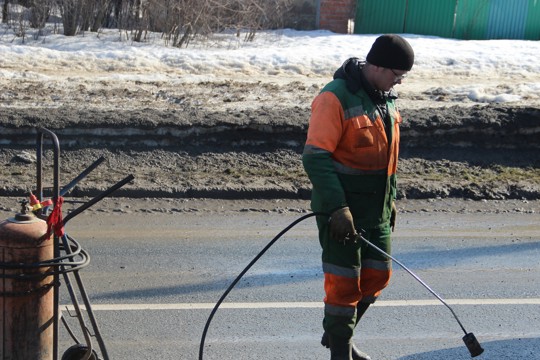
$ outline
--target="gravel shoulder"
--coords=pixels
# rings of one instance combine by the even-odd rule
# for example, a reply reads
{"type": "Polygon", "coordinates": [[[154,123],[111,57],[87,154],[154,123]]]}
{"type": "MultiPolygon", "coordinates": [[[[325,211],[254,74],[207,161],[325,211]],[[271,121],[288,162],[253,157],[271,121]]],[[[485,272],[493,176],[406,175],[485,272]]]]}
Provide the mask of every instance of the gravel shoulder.
{"type": "MultiPolygon", "coordinates": [[[[114,223],[114,216],[138,214],[171,215],[179,215],[186,214],[203,216],[207,214],[272,214],[270,213],[297,215],[299,217],[311,210],[309,200],[289,199],[243,199],[179,198],[143,198],[109,197],[103,199],[85,210],[84,214],[107,214],[113,216],[110,221],[114,223]]],[[[497,216],[503,224],[504,216],[510,214],[520,214],[534,216],[540,215],[540,200],[486,200],[450,199],[402,199],[397,203],[399,214],[437,214],[448,215],[457,214],[486,215],[491,214],[497,216]]],[[[3,218],[11,217],[14,213],[19,212],[21,197],[2,197],[2,203],[0,209],[3,218]]],[[[66,198],[63,209],[66,214],[87,203],[92,198],[66,198]]]]}

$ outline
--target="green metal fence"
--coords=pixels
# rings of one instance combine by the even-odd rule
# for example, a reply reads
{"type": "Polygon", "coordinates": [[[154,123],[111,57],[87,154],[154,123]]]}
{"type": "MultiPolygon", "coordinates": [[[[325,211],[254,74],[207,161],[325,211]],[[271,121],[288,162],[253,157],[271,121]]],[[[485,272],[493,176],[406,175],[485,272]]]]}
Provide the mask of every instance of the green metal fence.
{"type": "Polygon", "coordinates": [[[540,0],[357,0],[357,7],[354,32],[359,34],[366,33],[376,34],[381,33],[407,33],[465,39],[517,39],[540,40],[540,0]]]}

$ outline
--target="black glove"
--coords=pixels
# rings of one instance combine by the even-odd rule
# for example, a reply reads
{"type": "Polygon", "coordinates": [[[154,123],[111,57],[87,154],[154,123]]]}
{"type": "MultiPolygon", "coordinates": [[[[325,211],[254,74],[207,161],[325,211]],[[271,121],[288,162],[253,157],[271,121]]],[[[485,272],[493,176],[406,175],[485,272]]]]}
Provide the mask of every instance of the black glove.
{"type": "Polygon", "coordinates": [[[354,241],[356,234],[353,217],[348,207],[345,207],[340,209],[336,210],[332,213],[329,221],[330,231],[330,237],[335,241],[346,243],[348,241],[354,241]]]}

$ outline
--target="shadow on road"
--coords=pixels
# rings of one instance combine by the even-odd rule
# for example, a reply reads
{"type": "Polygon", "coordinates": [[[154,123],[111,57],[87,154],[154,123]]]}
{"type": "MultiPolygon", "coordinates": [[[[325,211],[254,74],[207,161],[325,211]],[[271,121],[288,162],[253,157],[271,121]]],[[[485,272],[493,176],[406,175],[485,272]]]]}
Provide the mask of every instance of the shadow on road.
{"type": "Polygon", "coordinates": [[[455,248],[439,250],[434,250],[430,249],[412,252],[406,252],[400,253],[397,244],[395,247],[395,256],[406,265],[417,270],[421,270],[440,267],[452,266],[457,263],[471,262],[472,260],[479,261],[479,258],[486,258],[486,261],[500,262],[505,260],[504,256],[508,254],[513,254],[522,253],[526,254],[533,253],[540,250],[540,242],[532,241],[523,241],[491,246],[471,247],[455,248]]]}
{"type": "MultiPolygon", "coordinates": [[[[105,292],[92,296],[93,299],[108,299],[121,300],[184,295],[193,293],[208,292],[224,292],[232,282],[234,278],[232,276],[230,279],[216,278],[208,281],[188,284],[181,284],[170,286],[154,286],[130,290],[120,291],[105,292]]],[[[302,283],[309,280],[318,280],[322,282],[322,269],[319,267],[314,268],[300,269],[296,271],[268,272],[260,272],[253,274],[248,273],[240,279],[233,290],[246,289],[252,289],[277,285],[283,285],[295,283],[302,283]]]]}
{"type": "MultiPolygon", "coordinates": [[[[490,360],[494,359],[499,360],[511,359],[530,360],[538,359],[538,350],[540,347],[540,338],[519,338],[515,339],[501,340],[487,342],[482,342],[481,345],[485,350],[483,354],[475,358],[479,360],[490,360]]],[[[470,359],[470,356],[464,344],[462,348],[451,348],[404,356],[396,360],[436,360],[450,359],[448,360],[470,359]]]]}

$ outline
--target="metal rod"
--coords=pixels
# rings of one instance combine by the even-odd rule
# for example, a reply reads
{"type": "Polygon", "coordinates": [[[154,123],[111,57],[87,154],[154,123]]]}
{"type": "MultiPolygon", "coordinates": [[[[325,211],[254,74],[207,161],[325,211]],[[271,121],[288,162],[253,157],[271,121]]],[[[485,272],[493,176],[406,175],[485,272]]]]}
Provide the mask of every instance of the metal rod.
{"type": "Polygon", "coordinates": [[[36,195],[39,201],[43,201],[43,195],[42,172],[42,155],[43,149],[42,145],[43,141],[43,133],[38,130],[37,137],[36,156],[37,160],[36,169],[36,195]]]}
{"type": "MultiPolygon", "coordinates": [[[[42,180],[42,175],[43,135],[46,133],[52,138],[54,154],[53,173],[53,199],[55,203],[59,198],[59,161],[60,145],[57,136],[51,131],[45,128],[41,127],[37,129],[39,133],[38,138],[37,152],[38,154],[37,158],[38,194],[38,199],[41,201],[43,195],[42,180]]],[[[54,360],[58,359],[58,346],[59,324],[59,274],[55,273],[53,276],[53,307],[53,358],[54,360]]],[[[54,258],[60,257],[60,238],[54,234],[53,247],[54,258]]]]}
{"type": "Polygon", "coordinates": [[[92,199],[85,203],[68,214],[63,220],[64,225],[71,219],[90,207],[112,193],[120,188],[134,179],[134,175],[130,175],[125,178],[119,182],[92,199]]]}
{"type": "MultiPolygon", "coordinates": [[[[93,313],[91,305],[83,283],[78,270],[72,272],[73,273],[82,299],[86,309],[88,318],[90,321],[102,355],[105,360],[109,360],[109,358],[106,347],[100,332],[99,327],[93,313]]],[[[86,356],[90,357],[92,350],[92,345],[91,340],[89,337],[88,331],[84,322],[81,310],[79,304],[69,281],[67,272],[65,275],[65,280],[73,302],[85,339],[88,345],[86,356]]],[[[68,241],[73,239],[66,234],[63,237],[64,245],[66,248],[66,253],[71,256],[71,249],[68,245],[68,241]]]]}
{"type": "MultiPolygon", "coordinates": [[[[83,360],[88,360],[90,357],[92,349],[92,342],[89,334],[86,329],[86,325],[79,304],[78,300],[70,281],[69,275],[67,272],[63,271],[64,280],[73,305],[84,337],[87,345],[87,350],[82,359],[83,360]]],[[[70,246],[69,246],[67,237],[65,234],[62,239],[66,253],[69,255],[71,252],[70,246]]],[[[64,269],[64,265],[61,265],[61,269],[64,269]]],[[[74,273],[78,273],[77,269],[74,273]]],[[[70,259],[73,261],[73,258],[70,259]]]]}
{"type": "Polygon", "coordinates": [[[85,170],[60,190],[60,195],[63,196],[67,193],[74,187],[92,171],[98,166],[106,159],[102,156],[93,163],[85,170]]]}
{"type": "Polygon", "coordinates": [[[78,285],[81,297],[85,305],[88,317],[90,321],[94,332],[94,336],[96,337],[98,344],[100,348],[101,355],[103,356],[104,360],[109,360],[109,356],[98,325],[93,313],[93,311],[81,277],[78,271],[74,271],[73,273],[75,277],[76,281],[78,285]]]}
{"type": "Polygon", "coordinates": [[[467,335],[467,332],[454,311],[439,294],[438,294],[428,285],[412,271],[394,257],[387,253],[383,250],[378,247],[365,238],[359,233],[358,233],[356,238],[361,240],[368,245],[379,252],[395,262],[399,265],[412,276],[420,283],[432,294],[442,303],[449,309],[456,320],[465,334],[467,335]]]}

